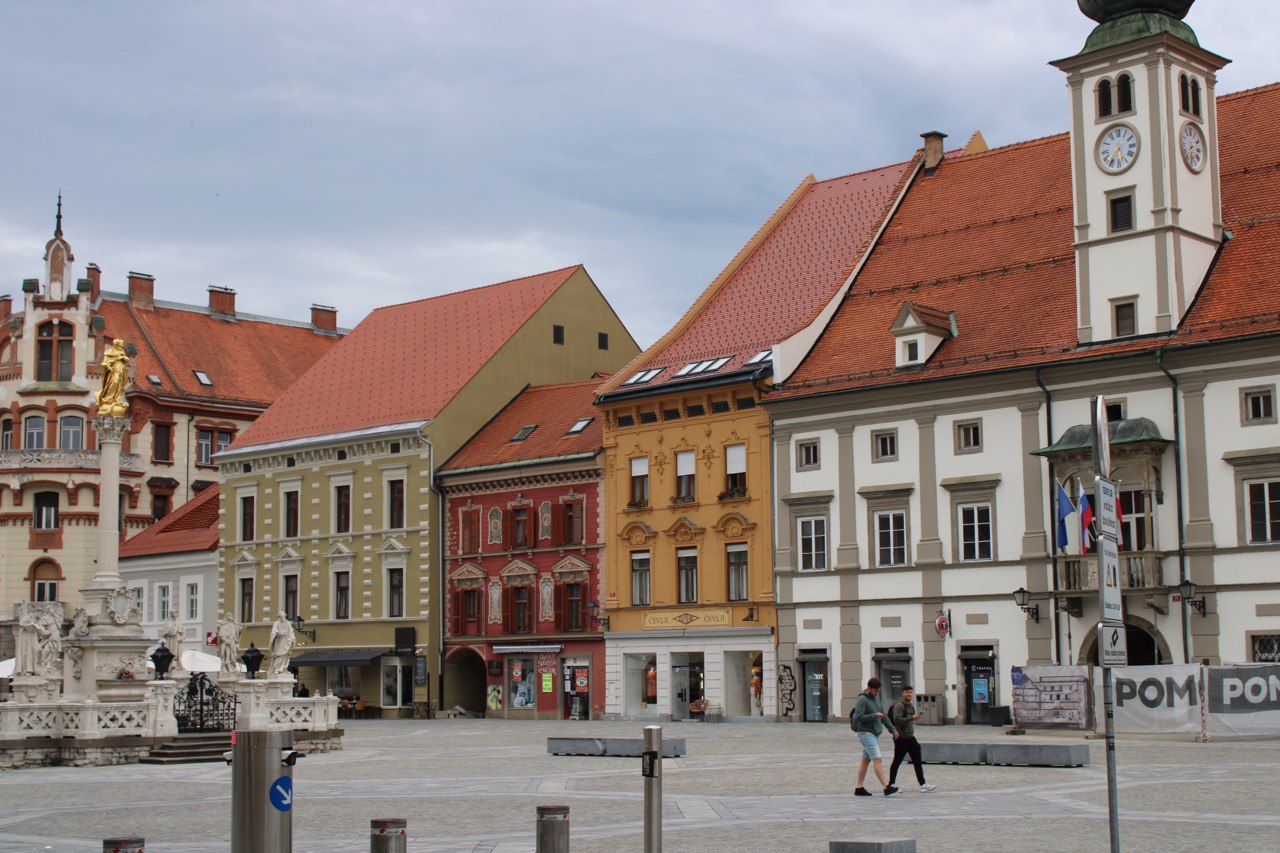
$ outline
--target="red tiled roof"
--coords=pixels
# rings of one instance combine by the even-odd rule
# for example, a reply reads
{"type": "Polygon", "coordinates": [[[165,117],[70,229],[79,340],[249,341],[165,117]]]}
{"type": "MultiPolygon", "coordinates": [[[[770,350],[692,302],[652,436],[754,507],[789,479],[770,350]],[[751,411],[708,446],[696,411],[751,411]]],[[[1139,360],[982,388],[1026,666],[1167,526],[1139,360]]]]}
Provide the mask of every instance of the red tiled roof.
{"type": "Polygon", "coordinates": [[[595,394],[603,379],[591,380],[526,388],[460,449],[442,468],[443,472],[498,464],[533,461],[598,451],[602,445],[602,429],[598,411],[594,407],[595,394]],[[568,430],[582,418],[593,418],[582,432],[569,436],[568,430]],[[511,439],[524,427],[535,425],[536,429],[522,441],[515,442],[511,439]]]}
{"type": "Polygon", "coordinates": [[[135,385],[139,392],[204,401],[245,403],[254,408],[265,408],[337,343],[337,336],[317,334],[310,327],[241,318],[232,323],[198,311],[159,307],[152,309],[131,308],[128,303],[108,298],[101,301],[96,312],[104,318],[106,333],[137,346],[135,385]],[[194,370],[205,371],[213,384],[207,387],[198,382],[194,370]],[[147,379],[153,374],[162,380],[158,387],[147,379]]]}
{"type": "Polygon", "coordinates": [[[900,191],[914,161],[817,182],[807,179],[716,280],[704,292],[673,329],[601,388],[602,393],[615,390],[640,369],[662,367],[667,370],[642,387],[651,388],[674,378],[674,373],[689,362],[727,356],[735,356],[716,373],[727,373],[743,366],[750,358],[800,330],[818,314],[848,277],[900,191]]]}
{"type": "Polygon", "coordinates": [[[1078,346],[1072,196],[1068,137],[1063,135],[1025,142],[969,156],[948,157],[934,174],[917,178],[841,306],[804,362],[770,397],[780,399],[978,373],[1280,331],[1280,133],[1280,84],[1223,96],[1218,100],[1221,188],[1226,227],[1234,233],[1194,304],[1175,333],[1107,344],[1078,346]],[[918,301],[954,310],[959,334],[943,343],[924,367],[895,369],[894,338],[885,332],[906,301],[918,301]]]}
{"type": "Polygon", "coordinates": [[[293,439],[353,431],[378,426],[425,421],[435,417],[468,381],[581,266],[572,267],[473,289],[376,309],[274,402],[236,441],[232,449],[293,439]]]}
{"type": "Polygon", "coordinates": [[[217,549],[219,540],[219,486],[215,484],[204,489],[194,498],[120,546],[120,559],[194,551],[213,551],[217,549]]]}

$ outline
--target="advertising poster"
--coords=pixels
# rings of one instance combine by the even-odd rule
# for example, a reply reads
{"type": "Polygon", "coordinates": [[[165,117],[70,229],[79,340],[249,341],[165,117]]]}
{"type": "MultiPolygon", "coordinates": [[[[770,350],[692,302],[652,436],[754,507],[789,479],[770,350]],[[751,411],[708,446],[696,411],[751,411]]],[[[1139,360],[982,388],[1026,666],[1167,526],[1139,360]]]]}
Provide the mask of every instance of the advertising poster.
{"type": "Polygon", "coordinates": [[[1201,715],[1199,681],[1201,667],[1197,665],[1164,665],[1140,667],[1117,667],[1113,669],[1115,690],[1114,697],[1116,731],[1123,733],[1198,733],[1201,729],[1201,715]]]}
{"type": "Polygon", "coordinates": [[[1213,736],[1280,734],[1280,664],[1244,664],[1207,667],[1208,733],[1213,736]]]}
{"type": "Polygon", "coordinates": [[[1013,719],[1018,726],[1029,729],[1052,729],[1087,730],[1092,729],[1092,707],[1088,668],[1081,666],[1030,666],[1012,668],[1013,691],[1013,719]]]}

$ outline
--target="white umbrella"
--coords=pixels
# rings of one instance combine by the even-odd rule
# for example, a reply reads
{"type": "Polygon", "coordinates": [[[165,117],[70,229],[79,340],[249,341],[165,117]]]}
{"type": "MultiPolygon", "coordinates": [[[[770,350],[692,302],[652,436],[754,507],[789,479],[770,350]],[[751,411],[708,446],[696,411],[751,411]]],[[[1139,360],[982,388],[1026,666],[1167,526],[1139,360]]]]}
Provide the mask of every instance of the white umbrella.
{"type": "MultiPolygon", "coordinates": [[[[196,672],[215,673],[221,670],[221,661],[217,656],[194,650],[183,650],[181,654],[181,669],[188,672],[196,672]]],[[[147,664],[148,669],[154,669],[154,664],[148,657],[147,664]]],[[[240,670],[244,669],[243,665],[239,665],[240,670]]]]}
{"type": "Polygon", "coordinates": [[[0,678],[12,678],[14,674],[16,659],[12,658],[6,660],[0,661],[0,678]]]}

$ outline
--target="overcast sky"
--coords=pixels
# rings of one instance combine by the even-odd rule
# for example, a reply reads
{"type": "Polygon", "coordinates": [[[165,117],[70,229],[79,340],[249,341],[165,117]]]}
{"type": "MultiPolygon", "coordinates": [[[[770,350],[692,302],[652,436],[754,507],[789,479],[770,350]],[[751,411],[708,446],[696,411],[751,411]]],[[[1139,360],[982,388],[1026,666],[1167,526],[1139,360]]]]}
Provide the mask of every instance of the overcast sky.
{"type": "MultiPolygon", "coordinates": [[[[204,303],[209,284],[234,287],[241,310],[305,320],[312,301],[337,305],[341,324],[351,325],[379,305],[475,286],[582,262],[643,346],[661,335],[807,173],[827,178],[909,158],[924,130],[941,129],[958,145],[979,128],[992,147],[1067,129],[1067,97],[1062,75],[1045,63],[1078,51],[1092,25],[1069,0],[831,0],[827,2],[427,2],[423,0],[339,2],[0,2],[0,109],[0,291],[20,296],[21,278],[38,276],[59,188],[79,274],[90,260],[102,266],[106,288],[122,291],[129,269],[155,274],[157,298],[204,303]]],[[[1270,0],[1199,0],[1188,19],[1205,47],[1236,60],[1221,75],[1220,92],[1280,81],[1280,4],[1270,0]]]]}

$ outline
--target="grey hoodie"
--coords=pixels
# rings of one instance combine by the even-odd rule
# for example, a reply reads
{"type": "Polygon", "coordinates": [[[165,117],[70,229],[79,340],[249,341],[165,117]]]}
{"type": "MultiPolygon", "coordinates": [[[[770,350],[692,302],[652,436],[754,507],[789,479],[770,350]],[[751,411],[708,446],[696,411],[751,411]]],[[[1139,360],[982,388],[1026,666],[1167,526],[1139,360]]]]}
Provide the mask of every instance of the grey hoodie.
{"type": "Polygon", "coordinates": [[[894,725],[887,715],[883,717],[877,717],[876,713],[886,713],[882,700],[879,696],[873,697],[864,691],[858,697],[851,715],[851,726],[856,733],[870,733],[879,736],[883,728],[887,728],[890,732],[896,732],[894,725]]]}

